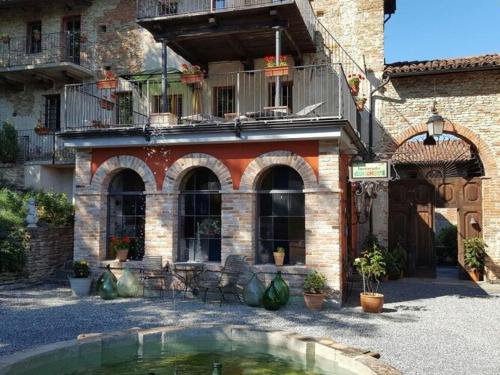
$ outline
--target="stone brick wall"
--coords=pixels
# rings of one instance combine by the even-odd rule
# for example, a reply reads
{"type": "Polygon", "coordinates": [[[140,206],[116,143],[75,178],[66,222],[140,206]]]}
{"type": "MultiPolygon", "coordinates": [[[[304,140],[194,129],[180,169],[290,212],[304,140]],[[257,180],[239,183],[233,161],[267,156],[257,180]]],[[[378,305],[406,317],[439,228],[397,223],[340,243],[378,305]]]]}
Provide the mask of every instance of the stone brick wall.
{"type": "MultiPolygon", "coordinates": [[[[489,280],[498,279],[500,275],[500,233],[498,229],[500,222],[500,202],[498,198],[500,191],[500,182],[498,164],[500,157],[500,134],[497,129],[500,122],[500,113],[498,105],[500,98],[500,70],[467,72],[394,78],[383,93],[377,97],[380,109],[376,123],[375,136],[375,152],[382,153],[393,151],[408,138],[426,131],[426,122],[431,114],[430,109],[435,98],[437,102],[437,110],[446,120],[445,131],[464,138],[476,146],[485,169],[482,188],[483,202],[483,237],[488,245],[487,273],[489,280]]],[[[374,224],[376,233],[387,239],[388,202],[386,193],[376,200],[374,208],[376,220],[374,224]]]]}
{"type": "Polygon", "coordinates": [[[9,185],[13,185],[17,189],[24,189],[24,166],[8,163],[0,163],[0,187],[4,183],[9,185]]]}

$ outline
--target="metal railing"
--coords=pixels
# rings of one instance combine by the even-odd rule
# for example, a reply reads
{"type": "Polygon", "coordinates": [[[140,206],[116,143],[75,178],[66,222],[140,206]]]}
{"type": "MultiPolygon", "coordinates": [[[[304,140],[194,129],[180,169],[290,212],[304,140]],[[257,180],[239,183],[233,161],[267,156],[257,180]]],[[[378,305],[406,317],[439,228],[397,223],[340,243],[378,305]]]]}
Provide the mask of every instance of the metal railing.
{"type": "Polygon", "coordinates": [[[62,139],[59,138],[54,130],[44,128],[44,129],[17,130],[19,150],[19,160],[23,162],[43,162],[55,164],[60,164],[73,163],[75,155],[73,149],[65,148],[62,139]]]}
{"type": "Polygon", "coordinates": [[[10,67],[52,63],[69,62],[80,65],[85,65],[85,60],[83,57],[82,50],[85,44],[85,39],[81,37],[80,33],[66,32],[59,32],[55,33],[41,33],[36,38],[27,36],[6,38],[0,42],[0,67],[10,67]]]}
{"type": "Polygon", "coordinates": [[[211,74],[200,82],[183,83],[183,76],[178,74],[168,76],[168,109],[163,108],[161,78],[138,80],[119,79],[113,88],[104,88],[98,83],[85,83],[65,86],[64,115],[65,123],[62,131],[108,128],[154,126],[171,126],[180,125],[233,123],[237,119],[243,123],[262,120],[277,121],[296,119],[328,117],[348,120],[355,129],[356,121],[356,109],[341,64],[327,64],[293,67],[289,67],[287,75],[279,78],[281,90],[278,103],[275,102],[276,77],[270,77],[267,69],[211,74]]]}

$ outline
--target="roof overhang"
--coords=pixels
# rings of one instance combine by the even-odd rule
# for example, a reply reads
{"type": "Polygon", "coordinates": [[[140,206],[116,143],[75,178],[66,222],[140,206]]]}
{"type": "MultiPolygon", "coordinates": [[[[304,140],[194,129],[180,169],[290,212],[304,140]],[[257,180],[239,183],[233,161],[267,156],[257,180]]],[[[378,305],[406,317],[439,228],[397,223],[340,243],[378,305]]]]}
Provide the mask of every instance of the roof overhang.
{"type": "Polygon", "coordinates": [[[91,70],[80,65],[68,62],[60,62],[56,63],[50,63],[5,67],[0,67],[0,76],[6,80],[22,84],[30,82],[34,79],[32,78],[49,81],[68,83],[79,81],[94,77],[94,74],[91,70]]]}

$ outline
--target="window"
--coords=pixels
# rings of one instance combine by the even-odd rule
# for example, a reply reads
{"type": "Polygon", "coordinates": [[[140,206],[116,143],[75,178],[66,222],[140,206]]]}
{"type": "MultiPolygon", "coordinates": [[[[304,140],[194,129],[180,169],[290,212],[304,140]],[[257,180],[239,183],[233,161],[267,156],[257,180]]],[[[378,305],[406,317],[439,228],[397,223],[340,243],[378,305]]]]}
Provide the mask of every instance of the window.
{"type": "Polygon", "coordinates": [[[45,127],[56,131],[60,130],[60,95],[46,95],[45,98],[45,104],[44,111],[45,113],[44,118],[44,123],[45,127]]]}
{"type": "MultiPolygon", "coordinates": [[[[168,95],[169,111],[170,112],[177,116],[175,117],[182,118],[182,95],[178,94],[171,94],[173,95],[168,95]]],[[[153,95],[151,106],[152,108],[151,113],[162,113],[162,95],[153,95]]]]}
{"type": "MultiPolygon", "coordinates": [[[[287,81],[285,82],[281,82],[280,87],[281,85],[280,100],[281,101],[280,105],[288,107],[289,111],[293,112],[293,81],[287,81]]],[[[276,85],[275,82],[269,83],[269,91],[268,89],[269,95],[268,102],[270,107],[275,107],[275,89],[276,85]]]]}
{"type": "Polygon", "coordinates": [[[42,25],[41,21],[36,21],[27,23],[26,46],[26,52],[29,54],[40,53],[42,50],[42,25]]]}
{"type": "Polygon", "coordinates": [[[234,86],[227,86],[225,87],[214,87],[213,90],[214,115],[221,118],[224,118],[224,114],[231,113],[235,113],[235,90],[234,86]]]}
{"type": "Polygon", "coordinates": [[[65,46],[66,56],[66,60],[72,62],[76,64],[80,64],[80,42],[81,21],[80,16],[64,17],[65,46]]]}
{"type": "Polygon", "coordinates": [[[127,236],[131,239],[131,243],[128,258],[135,260],[141,260],[144,254],[145,207],[145,186],[141,177],[135,172],[129,169],[125,169],[117,174],[112,180],[108,189],[108,223],[107,240],[108,247],[107,256],[108,260],[113,258],[113,254],[110,254],[109,245],[112,237],[122,237],[127,236]]]}
{"type": "Polygon", "coordinates": [[[133,125],[133,103],[132,92],[128,91],[118,92],[114,94],[116,98],[116,114],[117,124],[124,125],[133,125]]]}
{"type": "Polygon", "coordinates": [[[209,168],[197,167],[186,176],[181,190],[179,215],[180,221],[178,260],[182,261],[193,260],[221,262],[221,204],[220,183],[216,175],[209,168]]]}
{"type": "Polygon", "coordinates": [[[258,245],[256,257],[256,264],[273,263],[273,252],[279,247],[285,247],[285,265],[305,264],[305,224],[303,182],[299,174],[293,169],[287,166],[276,166],[268,170],[262,177],[258,185],[257,206],[258,212],[257,227],[258,245]]]}
{"type": "Polygon", "coordinates": [[[159,16],[161,16],[173,14],[177,14],[178,12],[178,1],[172,0],[160,0],[158,5],[159,7],[159,16]]]}
{"type": "Polygon", "coordinates": [[[213,0],[213,8],[216,9],[222,9],[226,8],[226,0],[213,0]]]}

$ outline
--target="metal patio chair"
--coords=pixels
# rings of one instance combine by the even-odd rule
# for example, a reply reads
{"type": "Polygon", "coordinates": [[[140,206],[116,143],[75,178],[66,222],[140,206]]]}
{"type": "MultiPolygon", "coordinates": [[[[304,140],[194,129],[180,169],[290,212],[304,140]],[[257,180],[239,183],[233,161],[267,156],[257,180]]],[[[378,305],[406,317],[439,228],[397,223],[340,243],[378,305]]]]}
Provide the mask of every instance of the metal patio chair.
{"type": "Polygon", "coordinates": [[[200,288],[204,293],[204,302],[206,302],[208,291],[212,289],[219,292],[221,299],[220,304],[226,301],[225,294],[231,294],[237,298],[240,303],[242,302],[238,288],[238,282],[246,264],[246,257],[239,255],[229,255],[226,259],[225,263],[222,269],[216,279],[208,280],[210,279],[204,280],[200,288]]]}
{"type": "Polygon", "coordinates": [[[159,297],[161,298],[165,289],[166,282],[168,271],[168,267],[166,268],[163,267],[163,263],[162,256],[144,256],[142,260],[142,266],[140,272],[140,279],[143,285],[143,296],[145,296],[145,290],[154,290],[159,291],[159,297]]]}

